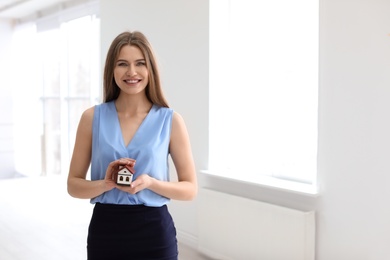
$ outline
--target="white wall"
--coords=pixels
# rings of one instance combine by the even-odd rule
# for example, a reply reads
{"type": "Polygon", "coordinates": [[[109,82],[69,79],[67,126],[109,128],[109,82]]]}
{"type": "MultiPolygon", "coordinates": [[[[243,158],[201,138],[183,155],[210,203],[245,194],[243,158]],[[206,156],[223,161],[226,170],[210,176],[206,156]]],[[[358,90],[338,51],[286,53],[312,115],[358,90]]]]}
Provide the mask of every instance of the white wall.
{"type": "Polygon", "coordinates": [[[386,0],[322,0],[321,4],[320,75],[319,182],[322,191],[318,204],[318,260],[334,259],[379,259],[390,259],[390,251],[388,246],[390,242],[390,116],[390,17],[390,1],[386,0]]]}
{"type": "MultiPolygon", "coordinates": [[[[315,199],[279,191],[200,175],[201,185],[206,185],[227,192],[296,208],[317,210],[317,260],[379,260],[390,259],[388,247],[390,240],[390,116],[390,14],[390,0],[321,0],[320,66],[319,157],[319,173],[320,196],[315,199]]],[[[104,58],[110,41],[121,31],[138,29],[146,33],[155,47],[161,62],[165,90],[173,108],[183,115],[188,125],[198,171],[207,167],[208,143],[208,0],[142,0],[101,0],[102,50],[104,58]]],[[[173,202],[171,208],[180,236],[188,242],[197,243],[197,201],[191,202],[173,202]]],[[[253,225],[256,223],[240,223],[240,225],[253,225]]]]}
{"type": "Polygon", "coordinates": [[[10,76],[9,66],[11,57],[9,56],[11,39],[12,39],[12,24],[6,20],[0,20],[0,33],[1,37],[0,46],[0,69],[1,73],[0,82],[0,109],[1,113],[0,120],[0,179],[12,177],[15,173],[13,139],[13,124],[12,113],[13,109],[12,94],[12,89],[10,85],[10,81],[9,74],[10,76]]]}

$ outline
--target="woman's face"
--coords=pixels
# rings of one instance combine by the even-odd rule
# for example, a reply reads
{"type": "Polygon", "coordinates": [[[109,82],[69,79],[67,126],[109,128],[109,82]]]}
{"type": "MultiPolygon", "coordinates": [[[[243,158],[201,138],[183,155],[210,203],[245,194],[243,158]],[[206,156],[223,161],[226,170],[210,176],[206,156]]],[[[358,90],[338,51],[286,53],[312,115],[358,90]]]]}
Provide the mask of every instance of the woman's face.
{"type": "Polygon", "coordinates": [[[120,87],[121,91],[127,94],[137,94],[144,91],[148,83],[148,70],[146,66],[145,58],[141,51],[138,47],[126,45],[121,49],[117,59],[115,63],[114,72],[114,77],[116,84],[120,87]]]}

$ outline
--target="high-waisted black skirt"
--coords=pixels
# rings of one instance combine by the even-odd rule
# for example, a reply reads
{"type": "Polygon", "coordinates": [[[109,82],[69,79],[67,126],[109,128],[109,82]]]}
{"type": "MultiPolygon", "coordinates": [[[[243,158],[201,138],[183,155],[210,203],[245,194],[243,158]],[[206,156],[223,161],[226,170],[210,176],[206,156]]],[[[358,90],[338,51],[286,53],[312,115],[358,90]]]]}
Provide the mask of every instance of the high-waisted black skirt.
{"type": "Polygon", "coordinates": [[[87,244],[87,248],[88,260],[147,260],[151,259],[166,260],[177,260],[178,256],[178,251],[176,235],[176,230],[171,216],[166,206],[158,207],[149,207],[141,205],[117,205],[96,203],[90,223],[87,244]]]}

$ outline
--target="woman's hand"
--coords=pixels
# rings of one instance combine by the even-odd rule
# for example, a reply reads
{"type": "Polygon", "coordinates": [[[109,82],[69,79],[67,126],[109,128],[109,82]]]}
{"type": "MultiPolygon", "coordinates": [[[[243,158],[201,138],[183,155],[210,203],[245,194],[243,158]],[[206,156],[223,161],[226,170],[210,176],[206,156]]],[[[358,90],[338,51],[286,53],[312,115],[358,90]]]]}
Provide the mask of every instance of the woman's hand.
{"type": "Polygon", "coordinates": [[[116,184],[116,179],[118,171],[124,166],[127,165],[134,167],[136,160],[129,158],[121,158],[110,163],[107,168],[105,178],[104,180],[105,190],[108,191],[116,187],[116,188],[120,189],[120,186],[116,184]]]}
{"type": "Polygon", "coordinates": [[[142,190],[149,188],[153,180],[153,178],[146,174],[143,174],[139,176],[128,186],[119,185],[115,188],[117,188],[122,191],[132,194],[135,194],[142,190]]]}

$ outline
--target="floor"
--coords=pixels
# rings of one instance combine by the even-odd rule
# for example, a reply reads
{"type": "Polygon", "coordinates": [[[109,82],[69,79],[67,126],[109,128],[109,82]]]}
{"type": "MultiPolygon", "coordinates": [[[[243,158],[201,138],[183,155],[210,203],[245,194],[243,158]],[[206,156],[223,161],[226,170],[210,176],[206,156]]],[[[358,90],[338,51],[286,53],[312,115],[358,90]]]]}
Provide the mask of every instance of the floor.
{"type": "MultiPolygon", "coordinates": [[[[85,244],[87,229],[92,208],[88,201],[71,198],[66,191],[66,181],[63,177],[51,177],[17,178],[0,180],[0,260],[53,260],[53,254],[56,260],[86,260],[85,244]]],[[[179,260],[202,260],[207,259],[188,246],[179,243],[179,260]]]]}

